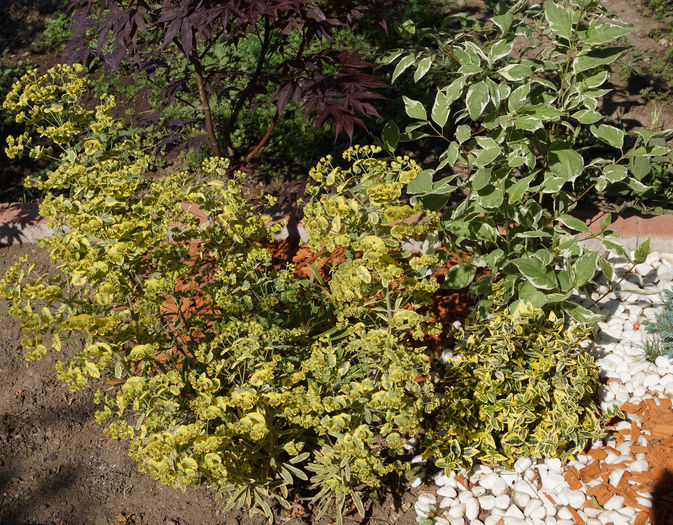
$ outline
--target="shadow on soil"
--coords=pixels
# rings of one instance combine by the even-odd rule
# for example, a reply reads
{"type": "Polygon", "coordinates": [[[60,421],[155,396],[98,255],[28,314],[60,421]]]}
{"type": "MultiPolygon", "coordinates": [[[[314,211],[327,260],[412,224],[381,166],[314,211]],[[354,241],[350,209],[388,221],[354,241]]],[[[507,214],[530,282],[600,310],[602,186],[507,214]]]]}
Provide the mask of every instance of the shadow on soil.
{"type": "Polygon", "coordinates": [[[28,47],[44,29],[44,17],[50,15],[63,8],[64,0],[0,0],[0,12],[4,21],[0,26],[0,49],[6,49],[11,53],[28,47]]]}
{"type": "MultiPolygon", "coordinates": [[[[58,516],[66,519],[67,523],[87,523],[90,513],[87,509],[86,501],[69,499],[69,492],[85,477],[77,464],[60,458],[57,454],[58,450],[48,442],[57,432],[57,427],[62,426],[65,418],[71,427],[75,425],[83,426],[93,418],[93,412],[86,402],[71,404],[65,399],[64,402],[32,412],[28,418],[24,416],[25,410],[19,410],[3,415],[0,419],[0,437],[7,441],[0,449],[13,450],[13,441],[29,442],[35,456],[41,456],[42,468],[40,472],[31,472],[31,468],[23,463],[21,454],[3,454],[0,458],[0,524],[33,523],[31,517],[48,508],[62,505],[64,500],[74,501],[66,509],[67,516],[58,516]],[[31,490],[18,491],[22,496],[6,497],[9,487],[15,495],[19,487],[35,483],[36,478],[40,478],[31,490]]],[[[12,391],[5,394],[13,395],[12,391]]]]}
{"type": "Polygon", "coordinates": [[[673,472],[670,470],[666,470],[657,483],[652,493],[653,510],[651,516],[651,521],[653,525],[673,525],[673,472]]]}

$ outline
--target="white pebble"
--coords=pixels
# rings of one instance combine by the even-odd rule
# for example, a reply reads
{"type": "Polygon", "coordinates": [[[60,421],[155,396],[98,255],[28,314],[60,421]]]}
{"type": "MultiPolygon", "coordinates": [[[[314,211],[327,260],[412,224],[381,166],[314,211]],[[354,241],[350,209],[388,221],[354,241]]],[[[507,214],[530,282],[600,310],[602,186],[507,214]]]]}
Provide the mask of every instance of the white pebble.
{"type": "Polygon", "coordinates": [[[458,498],[461,503],[466,503],[468,500],[473,498],[473,497],[472,493],[468,490],[464,490],[466,491],[462,491],[459,495],[458,498]]]}
{"type": "Polygon", "coordinates": [[[437,491],[437,495],[441,496],[445,498],[454,498],[457,496],[457,492],[455,488],[450,486],[444,486],[440,487],[437,491]]]}
{"type": "Polygon", "coordinates": [[[648,464],[646,460],[640,460],[638,461],[633,461],[629,466],[629,470],[632,472],[644,472],[648,470],[648,464]]]}
{"type": "Polygon", "coordinates": [[[512,494],[511,498],[515,505],[522,509],[527,505],[531,498],[529,494],[516,490],[512,494]]]}
{"type": "Polygon", "coordinates": [[[619,495],[614,495],[604,504],[604,508],[610,510],[617,510],[622,508],[624,501],[624,497],[619,495]]]}
{"type": "Polygon", "coordinates": [[[447,514],[448,514],[449,518],[455,519],[462,518],[465,514],[466,507],[465,503],[459,503],[448,510],[447,514]]]}
{"type": "Polygon", "coordinates": [[[565,520],[569,519],[572,520],[573,516],[567,507],[560,507],[557,511],[557,518],[565,520]]]}
{"type": "Polygon", "coordinates": [[[494,508],[495,504],[496,497],[492,495],[483,495],[478,498],[479,505],[480,505],[482,509],[488,511],[494,508]]]}
{"type": "Polygon", "coordinates": [[[497,497],[506,494],[508,490],[507,483],[500,476],[496,476],[491,488],[491,492],[497,497]]]}
{"type": "Polygon", "coordinates": [[[467,519],[471,522],[477,518],[479,514],[479,504],[476,498],[471,498],[465,502],[465,515],[467,519]]]}
{"type": "Polygon", "coordinates": [[[522,457],[517,460],[514,464],[514,468],[516,472],[521,473],[525,472],[525,471],[533,465],[533,462],[531,458],[527,457],[522,457]]]}
{"type": "Polygon", "coordinates": [[[484,476],[484,477],[479,480],[479,485],[484,488],[488,490],[492,489],[495,482],[498,477],[495,473],[491,473],[484,476]]]}
{"type": "Polygon", "coordinates": [[[422,482],[420,478],[417,478],[412,482],[411,487],[414,488],[415,488],[421,485],[422,482]]]}
{"type": "Polygon", "coordinates": [[[506,510],[505,515],[505,516],[518,518],[522,519],[525,517],[522,511],[516,506],[512,505],[506,510]]]}
{"type": "Polygon", "coordinates": [[[542,481],[544,489],[549,490],[554,490],[561,485],[565,484],[565,480],[564,476],[559,473],[554,472],[550,472],[542,481]]]}
{"type": "Polygon", "coordinates": [[[506,509],[510,506],[510,499],[509,495],[505,494],[504,494],[497,496],[495,500],[495,507],[501,509],[505,510],[506,509]]]}
{"type": "Polygon", "coordinates": [[[456,502],[457,501],[453,498],[443,498],[440,503],[439,506],[441,508],[447,508],[453,506],[456,502]]]}

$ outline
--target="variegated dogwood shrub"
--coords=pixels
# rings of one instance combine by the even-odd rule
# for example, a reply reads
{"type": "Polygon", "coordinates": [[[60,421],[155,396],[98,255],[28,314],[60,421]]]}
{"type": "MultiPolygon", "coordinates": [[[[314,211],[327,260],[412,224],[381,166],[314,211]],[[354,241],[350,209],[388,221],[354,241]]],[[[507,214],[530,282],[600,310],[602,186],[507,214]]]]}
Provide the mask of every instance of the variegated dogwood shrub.
{"type": "MultiPolygon", "coordinates": [[[[572,299],[579,292],[590,293],[597,270],[612,276],[606,259],[578,242],[580,238],[601,240],[604,250],[615,251],[635,263],[643,261],[647,251],[641,248],[635,259],[611,239],[608,219],[602,222],[598,233],[591,233],[585,223],[571,214],[581,196],[574,190],[579,176],[591,182],[588,191],[600,192],[613,183],[622,183],[638,194],[648,190],[642,181],[652,163],[668,161],[670,150],[660,142],[672,132],[637,129],[631,134],[608,122],[601,110],[601,98],[611,92],[606,86],[613,65],[627,49],[613,44],[631,30],[593,0],[547,1],[534,4],[521,0],[515,3],[497,2],[494,16],[466,31],[437,34],[424,50],[394,52],[388,59],[396,64],[393,80],[414,66],[414,81],[421,82],[436,67],[445,76],[432,75],[434,100],[427,104],[404,97],[406,112],[412,121],[401,136],[396,124],[389,123],[384,130],[381,143],[392,152],[400,140],[438,139],[443,144],[436,167],[415,178],[407,188],[417,202],[442,213],[443,242],[473,253],[471,260],[453,269],[446,283],[454,288],[470,285],[475,294],[485,298],[494,280],[503,279],[505,295],[588,323],[600,317],[572,299]],[[485,280],[473,280],[479,267],[491,269],[485,280]]],[[[433,34],[425,32],[426,41],[432,40],[433,34]]]]}

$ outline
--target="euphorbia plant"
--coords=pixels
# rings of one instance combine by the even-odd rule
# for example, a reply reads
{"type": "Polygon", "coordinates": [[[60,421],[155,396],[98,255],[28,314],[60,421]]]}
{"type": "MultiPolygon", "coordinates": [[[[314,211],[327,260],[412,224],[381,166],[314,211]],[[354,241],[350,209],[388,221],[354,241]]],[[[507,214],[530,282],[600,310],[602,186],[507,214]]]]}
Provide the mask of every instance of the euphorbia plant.
{"type": "Polygon", "coordinates": [[[268,226],[270,218],[243,199],[239,172],[229,181],[220,180],[230,164],[222,158],[206,159],[200,184],[187,172],[153,178],[145,173],[148,162],[135,137],[124,138],[122,124],[110,116],[115,100],[106,96],[93,111],[81,107],[87,84],[80,67],[58,66],[40,78],[33,72],[16,84],[5,103],[30,129],[7,148],[8,155],[54,155],[54,169],[31,183],[47,193],[40,210],[56,233],[43,241],[59,271],[54,277],[39,276],[21,260],[0,279],[0,294],[11,302],[10,312],[22,320],[22,345],[37,359],[49,351],[65,352],[57,373],[74,390],[97,384],[98,418],[110,436],[130,440],[130,452],[142,469],[168,485],[207,484],[219,492],[230,491],[230,503],[260,508],[271,518],[273,504],[289,507],[290,493],[301,480],[309,483],[319,508],[336,499],[339,522],[348,497],[363,515],[362,493],[382,485],[385,475],[405,473],[410,467],[403,444],[421,431],[424,416],[438,406],[429,377],[430,355],[404,343],[407,332],[427,327],[426,318],[406,308],[422,301],[437,285],[422,268],[436,259],[405,252],[401,244],[406,237],[420,241],[436,226],[436,216],[421,225],[397,222],[416,212],[401,200],[402,188],[421,172],[410,159],[387,162],[374,159],[369,148],[355,148],[344,154],[350,167],[338,168],[325,161],[312,173],[319,184],[306,214],[313,246],[318,246],[325,223],[334,227],[324,241],[344,251],[346,259],[334,267],[329,283],[298,277],[290,264],[276,268],[263,244],[271,242],[279,227],[268,226]],[[50,149],[30,144],[35,136],[50,143],[50,149]],[[200,207],[203,222],[188,210],[189,205],[200,207]]]}
{"type": "MultiPolygon", "coordinates": [[[[398,141],[435,137],[446,145],[435,169],[424,172],[409,185],[408,191],[431,210],[441,210],[446,243],[474,252],[470,261],[454,269],[446,283],[458,287],[470,285],[479,296],[485,296],[494,280],[503,278],[505,297],[527,300],[535,306],[565,311],[579,321],[594,321],[599,317],[570,299],[579,291],[587,292],[599,267],[611,277],[608,261],[578,242],[580,238],[600,238],[604,248],[632,257],[610,239],[609,221],[602,222],[600,232],[591,234],[587,226],[571,214],[579,199],[573,186],[580,175],[589,179],[597,192],[620,180],[639,193],[647,188],[641,183],[643,163],[665,161],[670,149],[656,143],[658,138],[670,136],[670,131],[637,130],[630,134],[607,122],[598,103],[611,90],[604,88],[613,64],[626,50],[610,44],[630,31],[620,21],[608,21],[598,2],[586,0],[558,3],[551,0],[534,5],[522,0],[509,9],[499,2],[494,16],[478,30],[438,36],[437,46],[411,56],[398,51],[393,57],[398,60],[397,75],[416,63],[416,82],[437,65],[450,74],[445,84],[438,85],[432,106],[427,108],[420,102],[404,97],[406,112],[412,121],[402,138],[394,125],[386,126],[382,142],[392,151],[398,141]],[[478,266],[492,270],[487,278],[473,282],[478,266]]],[[[645,245],[636,254],[634,262],[643,261],[647,250],[645,245]]]]}

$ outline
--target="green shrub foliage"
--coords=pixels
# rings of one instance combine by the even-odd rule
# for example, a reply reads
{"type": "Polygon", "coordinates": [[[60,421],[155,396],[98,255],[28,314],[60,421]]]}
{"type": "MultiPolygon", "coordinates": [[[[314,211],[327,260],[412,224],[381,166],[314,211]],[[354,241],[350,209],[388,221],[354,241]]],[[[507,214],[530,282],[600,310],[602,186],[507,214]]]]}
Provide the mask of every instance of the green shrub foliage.
{"type": "Polygon", "coordinates": [[[115,99],[104,95],[92,111],[81,105],[88,88],[80,66],[57,66],[41,77],[31,72],[13,87],[4,104],[28,130],[8,140],[8,156],[53,157],[55,168],[30,183],[47,194],[39,209],[57,234],[43,241],[60,273],[54,277],[38,276],[22,259],[0,279],[0,295],[10,300],[10,313],[21,320],[28,360],[67,348],[67,356],[57,364],[58,376],[74,390],[96,385],[97,418],[109,436],[130,440],[130,455],[157,480],[176,486],[205,483],[220,492],[231,491],[229,503],[261,508],[271,519],[273,502],[289,507],[290,490],[302,482],[312,487],[316,504],[323,510],[336,498],[339,522],[348,497],[363,515],[362,491],[378,488],[388,474],[404,474],[410,467],[404,444],[425,431],[427,451],[446,469],[469,465],[473,460],[508,464],[519,454],[567,456],[602,433],[591,398],[598,381],[594,364],[578,347],[586,331],[524,305],[510,315],[503,298],[503,280],[498,286],[492,315],[474,320],[457,352],[464,354],[436,374],[430,354],[408,342],[438,329],[417,308],[428,304],[439,285],[431,273],[442,261],[435,247],[438,214],[404,202],[405,191],[423,172],[409,157],[379,160],[377,147],[352,147],[343,154],[343,164],[327,156],[313,169],[304,213],[310,248],[333,253],[328,275],[298,276],[291,264],[275,265],[266,246],[279,230],[261,210],[274,202],[270,196],[256,209],[242,197],[241,172],[223,182],[228,160],[207,158],[198,177],[185,173],[153,177],[146,173],[149,161],[136,136],[126,136],[122,124],[111,117],[115,99]],[[421,247],[419,251],[408,250],[410,241],[421,247]]]}
{"type": "MultiPolygon", "coordinates": [[[[48,193],[39,209],[58,233],[42,242],[61,272],[55,277],[37,276],[20,261],[0,280],[0,293],[11,301],[11,313],[23,321],[22,344],[34,359],[67,343],[75,355],[58,363],[58,375],[74,390],[97,384],[98,422],[106,422],[109,436],[130,440],[130,453],[144,470],[164,483],[181,486],[205,482],[219,491],[234,490],[230,502],[261,507],[271,517],[270,497],[287,507],[290,487],[301,479],[315,486],[316,501],[322,504],[335,497],[341,506],[348,495],[363,513],[359,490],[379,486],[384,475],[408,470],[403,444],[420,431],[423,417],[437,406],[431,381],[416,381],[429,373],[430,356],[402,341],[409,329],[423,330],[426,319],[407,309],[437,287],[422,268],[435,259],[401,250],[402,238],[421,240],[436,227],[436,216],[423,225],[396,224],[417,211],[401,202],[403,187],[421,171],[409,158],[393,162],[374,160],[371,148],[353,148],[344,154],[350,168],[331,168],[314,190],[308,221],[314,246],[326,222],[335,227],[326,240],[329,248],[342,248],[346,260],[334,266],[330,282],[294,276],[292,265],[274,266],[264,244],[272,241],[279,226],[267,226],[271,218],[250,207],[241,194],[240,175],[222,182],[228,161],[211,157],[204,164],[205,181],[197,185],[188,173],[154,177],[146,175],[148,160],[134,137],[122,137],[122,124],[109,116],[115,101],[107,95],[93,111],[81,106],[87,85],[79,67],[58,66],[44,76],[27,75],[13,89],[5,104],[29,130],[8,142],[8,155],[58,155],[57,168],[31,183],[48,193]],[[189,208],[197,206],[204,218],[201,222],[189,208]],[[328,193],[338,184],[338,195],[328,193]]],[[[328,167],[327,160],[313,172],[317,181],[328,167]]]]}
{"type": "Polygon", "coordinates": [[[577,324],[567,325],[552,312],[547,315],[540,309],[520,303],[512,314],[504,298],[504,283],[500,280],[491,296],[492,312],[487,316],[478,315],[468,321],[462,340],[449,358],[441,374],[442,396],[437,421],[426,435],[427,445],[426,455],[436,455],[438,466],[451,470],[471,466],[474,459],[487,464],[510,466],[521,456],[570,458],[575,451],[604,436],[603,423],[617,412],[612,410],[599,418],[593,397],[599,383],[598,370],[592,357],[581,349],[580,343],[588,337],[589,329],[577,324]]]}
{"type": "Polygon", "coordinates": [[[626,50],[614,42],[631,30],[618,21],[609,19],[597,2],[586,0],[536,3],[521,0],[513,4],[498,2],[494,16],[475,30],[436,34],[436,46],[413,52],[400,50],[389,57],[396,63],[393,79],[414,68],[414,81],[420,82],[436,68],[446,76],[429,76],[435,84],[434,100],[427,104],[404,96],[405,110],[411,121],[402,135],[392,122],[383,131],[382,144],[393,151],[400,140],[436,139],[442,146],[436,169],[426,171],[409,185],[408,191],[428,208],[441,211],[446,241],[475,255],[450,275],[446,283],[459,288],[470,284],[477,295],[486,296],[493,280],[503,278],[506,296],[527,301],[538,307],[563,312],[584,323],[598,320],[597,316],[571,299],[578,291],[589,292],[598,268],[607,273],[607,261],[578,242],[580,237],[601,239],[604,249],[629,256],[610,239],[609,221],[604,221],[599,232],[592,234],[584,223],[571,215],[579,199],[574,189],[579,176],[591,181],[590,190],[604,191],[610,184],[621,183],[640,195],[649,188],[641,182],[655,162],[668,162],[669,149],[657,141],[670,136],[670,131],[637,130],[631,134],[609,123],[600,111],[599,100],[611,91],[605,87],[613,64],[626,50]],[[479,266],[492,270],[486,279],[474,281],[479,266]]]}

